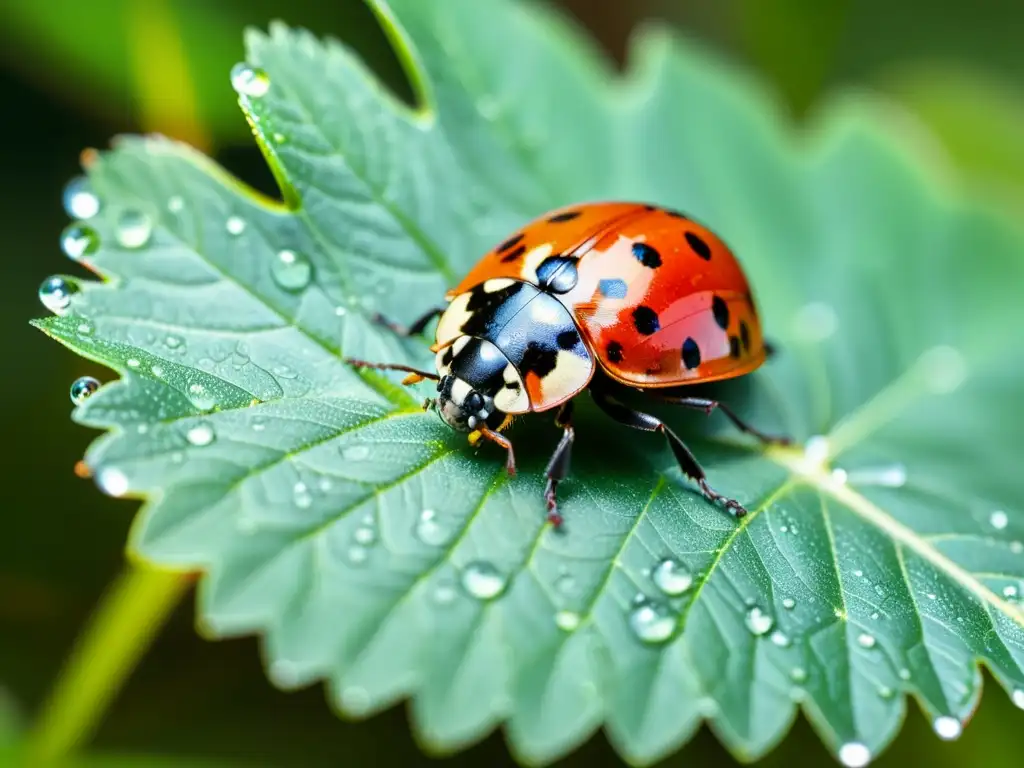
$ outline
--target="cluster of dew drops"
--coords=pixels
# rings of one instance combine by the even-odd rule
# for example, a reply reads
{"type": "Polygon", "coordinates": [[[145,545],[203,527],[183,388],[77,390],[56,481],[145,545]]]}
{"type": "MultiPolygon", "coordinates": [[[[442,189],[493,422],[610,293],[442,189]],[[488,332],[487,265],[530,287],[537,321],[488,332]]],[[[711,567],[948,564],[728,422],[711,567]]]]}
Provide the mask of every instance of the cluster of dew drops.
{"type": "MultiPolygon", "coordinates": [[[[63,252],[73,263],[84,264],[100,249],[101,239],[97,229],[89,223],[102,212],[103,204],[86,176],[77,176],[66,185],[63,192],[63,205],[66,213],[73,221],[61,232],[60,245],[63,252]]],[[[278,251],[270,265],[271,277],[282,290],[294,293],[302,291],[312,283],[313,267],[308,257],[296,250],[286,248],[278,251]]],[[[114,225],[114,238],[122,250],[142,250],[150,243],[155,227],[154,218],[141,210],[128,208],[119,212],[114,225]]],[[[62,275],[52,275],[44,280],[38,290],[39,299],[46,309],[56,315],[64,315],[69,311],[73,298],[82,288],[75,278],[62,275]]],[[[263,70],[240,62],[231,71],[231,84],[239,95],[248,99],[261,99],[269,90],[271,80],[263,70]]],[[[80,405],[99,389],[100,384],[94,377],[84,376],[75,380],[70,387],[70,398],[75,405],[80,405]]],[[[245,218],[233,214],[224,221],[224,228],[229,236],[239,237],[247,230],[245,218]]],[[[181,195],[173,195],[165,203],[167,216],[181,216],[186,209],[186,199],[181,195]]],[[[77,331],[84,336],[91,332],[92,324],[84,318],[77,331]]],[[[179,337],[168,337],[168,347],[179,337]]],[[[338,309],[338,315],[344,314],[344,309],[338,309]]]]}

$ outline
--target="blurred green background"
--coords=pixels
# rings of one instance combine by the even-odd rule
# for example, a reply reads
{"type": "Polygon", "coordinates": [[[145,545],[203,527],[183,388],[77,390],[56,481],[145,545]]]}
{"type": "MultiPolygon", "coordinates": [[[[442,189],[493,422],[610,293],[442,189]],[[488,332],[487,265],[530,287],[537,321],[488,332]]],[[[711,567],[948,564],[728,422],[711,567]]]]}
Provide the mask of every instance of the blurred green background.
{"type": "MultiPolygon", "coordinates": [[[[136,503],[106,498],[71,471],[94,434],[69,422],[68,384],[80,374],[108,375],[29,329],[27,320],[44,313],[35,294],[45,276],[78,270],[62,256],[57,239],[67,220],[61,205],[62,186],[79,171],[78,154],[85,147],[104,147],[116,133],[157,130],[195,143],[258,188],[273,190],[227,79],[230,66],[242,57],[242,28],[278,18],[351,43],[401,93],[407,90],[378,29],[359,0],[47,0],[0,0],[0,78],[4,104],[0,135],[4,188],[0,218],[8,249],[0,292],[0,341],[5,375],[0,378],[0,428],[10,448],[0,468],[4,479],[0,541],[0,747],[10,704],[28,721],[44,699],[79,631],[122,565],[122,547],[136,503]]],[[[630,29],[639,21],[658,18],[748,66],[776,88],[798,122],[811,115],[825,94],[851,86],[887,93],[922,125],[921,141],[934,141],[951,155],[964,184],[1024,211],[1024,3],[1015,0],[732,0],[561,0],[560,5],[589,28],[611,55],[622,61],[630,29]]],[[[511,766],[500,735],[459,755],[433,761],[418,752],[400,708],[365,723],[343,723],[330,712],[319,689],[287,694],[275,691],[262,674],[258,643],[251,639],[210,643],[195,635],[190,600],[180,607],[103,721],[92,747],[103,752],[171,757],[170,765],[207,765],[330,766],[453,764],[511,766]]],[[[982,707],[957,744],[942,743],[912,707],[900,739],[876,764],[1019,766],[1019,712],[992,683],[982,707]]],[[[765,765],[789,764],[796,757],[828,765],[832,760],[802,721],[765,765]]],[[[732,764],[713,737],[705,731],[665,765],[732,764]]],[[[617,765],[613,753],[599,736],[564,765],[617,765]]],[[[121,765],[147,765],[140,757],[130,757],[121,765]]]]}

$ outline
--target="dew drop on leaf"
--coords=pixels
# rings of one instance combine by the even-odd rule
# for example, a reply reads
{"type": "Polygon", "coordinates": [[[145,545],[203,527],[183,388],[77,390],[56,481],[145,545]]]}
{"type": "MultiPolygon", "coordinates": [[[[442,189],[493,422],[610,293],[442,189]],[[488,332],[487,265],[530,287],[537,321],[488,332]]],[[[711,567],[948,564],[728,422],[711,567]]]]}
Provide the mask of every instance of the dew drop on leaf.
{"type": "Polygon", "coordinates": [[[665,594],[671,596],[677,596],[686,592],[691,586],[693,582],[693,575],[688,569],[676,560],[669,558],[661,561],[653,570],[652,578],[656,586],[665,594]]]}
{"type": "Polygon", "coordinates": [[[301,509],[308,509],[312,504],[312,497],[306,484],[301,481],[297,481],[293,487],[293,499],[295,506],[301,509]]]}
{"type": "Polygon", "coordinates": [[[789,637],[779,630],[775,630],[770,637],[772,643],[777,646],[782,647],[789,647],[791,643],[789,637]]]}
{"type": "Polygon", "coordinates": [[[74,381],[70,388],[70,397],[72,402],[76,405],[80,405],[86,401],[91,395],[97,391],[100,386],[98,380],[90,376],[82,376],[74,381]]]}
{"type": "Polygon", "coordinates": [[[153,365],[150,370],[153,375],[157,378],[162,378],[164,374],[164,369],[159,365],[153,365]]]}
{"type": "Polygon", "coordinates": [[[126,210],[118,218],[116,226],[116,239],[122,247],[130,249],[137,249],[147,245],[152,234],[153,225],[151,219],[143,212],[136,210],[126,210]]]}
{"type": "Polygon", "coordinates": [[[454,601],[456,594],[455,588],[450,583],[439,583],[433,591],[433,598],[436,603],[443,605],[447,605],[454,601]]]}
{"type": "Polygon", "coordinates": [[[830,448],[826,437],[820,435],[816,435],[811,437],[805,442],[804,449],[805,460],[812,466],[819,466],[824,464],[828,457],[830,448]]]}
{"type": "Polygon", "coordinates": [[[418,517],[415,527],[415,535],[422,542],[430,546],[438,546],[444,544],[448,538],[448,533],[437,519],[436,512],[432,509],[423,509],[418,517]]]}
{"type": "Polygon", "coordinates": [[[911,676],[910,670],[906,668],[901,668],[898,672],[898,676],[905,681],[910,680],[911,676]]]}
{"type": "Polygon", "coordinates": [[[236,216],[232,216],[227,219],[225,226],[228,233],[234,236],[240,235],[246,229],[246,222],[240,217],[236,216]]]}
{"type": "Polygon", "coordinates": [[[99,213],[101,206],[99,197],[93,192],[90,181],[84,176],[78,176],[68,182],[63,191],[62,201],[65,211],[70,217],[78,219],[91,219],[99,213]]]}
{"type": "Polygon", "coordinates": [[[364,563],[367,559],[369,554],[368,551],[365,547],[358,545],[352,545],[348,550],[347,556],[350,563],[358,565],[364,563]]]}
{"type": "Polygon", "coordinates": [[[1017,586],[1011,584],[1003,587],[1002,593],[1003,597],[1007,599],[1012,601],[1018,597],[1018,590],[1017,586]]]}
{"type": "Polygon", "coordinates": [[[133,369],[138,369],[142,363],[138,359],[132,358],[126,359],[126,367],[133,369]]]}
{"type": "Polygon", "coordinates": [[[581,621],[580,615],[574,611],[562,610],[555,613],[555,622],[558,627],[563,630],[569,632],[573,631],[578,628],[581,621]]]}
{"type": "Polygon", "coordinates": [[[188,429],[186,433],[186,439],[192,445],[198,447],[206,446],[215,441],[215,432],[212,424],[206,421],[200,421],[188,429]]]}
{"type": "Polygon", "coordinates": [[[745,623],[750,632],[756,636],[762,636],[772,629],[774,622],[773,617],[757,606],[753,606],[747,612],[745,618],[745,623]]]}
{"type": "Polygon", "coordinates": [[[857,639],[858,644],[863,648],[868,649],[874,648],[876,644],[876,640],[875,637],[867,633],[861,633],[857,639]]]}
{"type": "Polygon", "coordinates": [[[247,97],[260,98],[268,92],[270,85],[270,79],[266,72],[261,69],[240,61],[232,67],[230,74],[231,85],[236,92],[247,97]]]}
{"type": "Polygon", "coordinates": [[[376,532],[372,527],[366,526],[361,526],[355,530],[353,537],[356,542],[363,545],[370,545],[374,543],[376,539],[376,532]]]}
{"type": "Polygon", "coordinates": [[[99,246],[99,235],[90,227],[79,224],[70,224],[63,230],[60,240],[61,249],[68,258],[76,262],[80,261],[97,250],[99,246]]]}
{"type": "Polygon", "coordinates": [[[290,292],[300,291],[310,284],[312,276],[312,265],[306,257],[292,250],[282,250],[276,255],[271,264],[271,270],[274,281],[283,289],[290,292]]]}
{"type": "Polygon", "coordinates": [[[849,742],[842,745],[838,752],[838,758],[841,763],[848,768],[862,768],[870,763],[871,759],[871,754],[868,748],[864,744],[857,742],[849,742]]]}
{"type": "Polygon", "coordinates": [[[112,497],[121,497],[128,491],[128,480],[123,471],[114,467],[105,467],[99,471],[96,477],[97,484],[101,491],[112,497]]]}
{"type": "Polygon", "coordinates": [[[56,315],[64,315],[69,307],[73,296],[79,292],[80,288],[74,280],[60,276],[52,276],[43,281],[38,292],[39,299],[46,309],[56,315]]]}
{"type": "Polygon", "coordinates": [[[179,195],[175,195],[167,200],[167,210],[173,213],[180,213],[184,208],[184,198],[179,195]]]}
{"type": "Polygon", "coordinates": [[[1012,692],[1011,699],[1015,706],[1021,709],[1024,709],[1024,689],[1018,688],[1012,692]]]}
{"type": "Polygon", "coordinates": [[[936,734],[943,740],[955,740],[961,735],[962,729],[962,724],[956,718],[949,716],[939,716],[933,722],[933,728],[936,734]]]}
{"type": "Polygon", "coordinates": [[[341,449],[341,451],[343,458],[353,461],[358,461],[366,459],[369,454],[369,447],[361,444],[357,444],[355,445],[346,446],[341,449]]]}
{"type": "Polygon", "coordinates": [[[989,522],[991,526],[997,530],[1002,530],[1006,528],[1008,524],[1008,517],[1006,512],[1002,510],[994,510],[989,517],[989,522]]]}
{"type": "Polygon", "coordinates": [[[883,699],[891,699],[894,694],[893,688],[883,685],[878,688],[878,695],[883,699]]]}
{"type": "Polygon", "coordinates": [[[782,604],[785,609],[791,610],[795,607],[796,603],[795,599],[787,597],[782,600],[782,604]]]}
{"type": "Polygon", "coordinates": [[[676,628],[678,617],[668,606],[662,603],[643,599],[634,606],[629,616],[629,626],[638,639],[646,643],[655,644],[664,642],[672,636],[676,628]]]}
{"type": "Polygon", "coordinates": [[[205,388],[202,384],[194,383],[189,386],[189,398],[194,407],[201,411],[208,411],[213,409],[216,404],[216,400],[205,388]]]}
{"type": "Polygon", "coordinates": [[[486,600],[492,599],[501,594],[506,585],[506,578],[494,565],[486,561],[475,561],[468,564],[462,571],[461,583],[466,592],[477,599],[486,600]]]}
{"type": "Polygon", "coordinates": [[[79,336],[89,336],[95,331],[95,327],[89,320],[84,320],[77,326],[76,330],[79,336]]]}
{"type": "Polygon", "coordinates": [[[1010,551],[1015,554],[1019,554],[1024,553],[1024,545],[1021,541],[1015,540],[1010,543],[1010,551]]]}
{"type": "Polygon", "coordinates": [[[791,679],[795,682],[800,683],[805,682],[807,678],[807,671],[800,667],[796,667],[791,670],[790,675],[791,679]]]}

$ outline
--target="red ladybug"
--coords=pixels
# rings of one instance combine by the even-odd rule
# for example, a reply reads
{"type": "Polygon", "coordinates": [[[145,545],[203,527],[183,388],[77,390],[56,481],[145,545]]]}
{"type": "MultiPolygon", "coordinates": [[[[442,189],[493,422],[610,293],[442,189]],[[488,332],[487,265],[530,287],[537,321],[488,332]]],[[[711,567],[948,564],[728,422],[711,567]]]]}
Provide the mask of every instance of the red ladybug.
{"type": "Polygon", "coordinates": [[[707,499],[721,502],[738,517],[747,513],[741,504],[712,490],[699,463],[680,438],[659,419],[623,405],[613,394],[616,385],[645,391],[649,397],[710,413],[717,407],[741,430],[767,442],[789,442],[760,433],[718,401],[665,392],[669,388],[742,376],[757,369],[769,354],[748,282],[733,253],[713,232],[678,212],[640,203],[606,202],[575,205],[550,212],[531,222],[486,254],[455,288],[446,293],[446,306],[434,308],[406,329],[378,317],[398,334],[419,334],[434,317],[440,316],[435,335],[436,374],[399,365],[349,360],[354,366],[407,371],[406,385],[429,379],[437,381],[438,398],[426,401],[452,429],[468,433],[472,443],[484,437],[506,449],[508,473],[516,472],[512,444],[502,433],[515,415],[556,409],[555,421],[564,433],[547,467],[545,497],[551,522],[560,525],[555,489],[568,472],[574,432],[571,422],[572,399],[586,388],[603,411],[623,425],[664,434],[683,472],[696,482],[707,499]]]}

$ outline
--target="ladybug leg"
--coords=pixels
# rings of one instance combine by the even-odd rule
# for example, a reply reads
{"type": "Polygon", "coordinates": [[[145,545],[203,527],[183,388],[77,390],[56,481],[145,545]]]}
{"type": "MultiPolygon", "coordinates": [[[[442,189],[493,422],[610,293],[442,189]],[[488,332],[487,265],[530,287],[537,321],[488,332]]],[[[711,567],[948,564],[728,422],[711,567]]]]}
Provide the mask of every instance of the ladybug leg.
{"type": "Polygon", "coordinates": [[[787,445],[791,443],[791,438],[784,436],[774,436],[768,435],[745,422],[727,406],[718,401],[699,397],[674,397],[654,394],[658,399],[666,402],[697,410],[702,410],[709,415],[716,409],[721,411],[740,431],[753,436],[762,442],[768,444],[776,444],[787,445]]]}
{"type": "Polygon", "coordinates": [[[445,307],[434,307],[429,310],[407,327],[394,322],[379,313],[375,313],[372,317],[373,321],[383,325],[399,336],[407,337],[420,334],[433,319],[439,316],[445,311],[445,307]]]}
{"type": "Polygon", "coordinates": [[[722,502],[724,506],[738,518],[745,516],[748,512],[740,503],[717,492],[708,484],[705,472],[692,453],[679,437],[665,424],[651,415],[634,410],[616,400],[599,389],[591,388],[591,394],[597,405],[611,418],[624,425],[651,432],[660,432],[665,436],[682,471],[695,482],[708,500],[714,502],[722,502]]]}
{"type": "Polygon", "coordinates": [[[555,420],[556,425],[562,428],[563,434],[546,468],[546,475],[547,481],[544,493],[548,514],[548,520],[554,527],[559,528],[564,520],[557,510],[556,491],[558,483],[566,477],[569,470],[572,446],[574,439],[574,430],[571,424],[572,408],[572,402],[568,401],[561,406],[557,414],[555,420]]]}
{"type": "Polygon", "coordinates": [[[508,438],[486,427],[483,427],[478,430],[480,436],[492,442],[505,449],[507,453],[506,460],[506,471],[511,476],[516,475],[516,465],[512,443],[508,438]]]}
{"type": "Polygon", "coordinates": [[[358,368],[367,368],[381,370],[395,370],[409,373],[402,383],[407,385],[417,383],[425,379],[429,379],[434,381],[438,381],[440,377],[435,373],[420,370],[412,367],[398,364],[374,363],[351,358],[343,358],[343,362],[358,368]]]}

